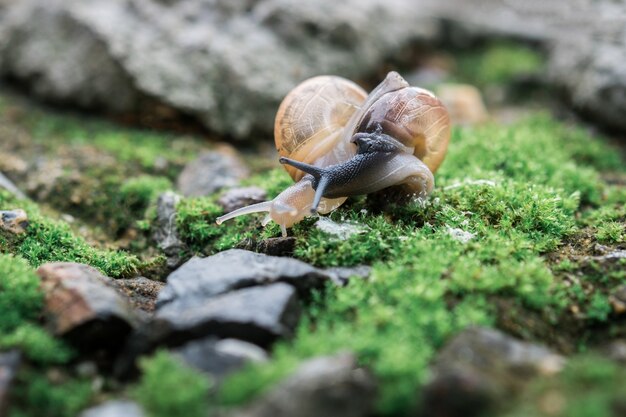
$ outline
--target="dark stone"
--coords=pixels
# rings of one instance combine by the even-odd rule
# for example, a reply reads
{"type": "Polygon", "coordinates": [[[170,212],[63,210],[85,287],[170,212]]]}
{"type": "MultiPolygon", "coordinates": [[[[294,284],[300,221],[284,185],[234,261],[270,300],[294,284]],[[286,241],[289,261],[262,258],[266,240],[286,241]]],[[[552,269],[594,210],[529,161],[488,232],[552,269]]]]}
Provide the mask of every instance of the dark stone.
{"type": "Polygon", "coordinates": [[[206,258],[194,257],[168,276],[166,285],[159,295],[156,306],[161,306],[173,300],[184,297],[204,299],[236,289],[279,282],[286,282],[293,285],[302,293],[306,293],[312,288],[318,288],[334,277],[324,271],[296,259],[270,256],[238,249],[231,249],[206,258]]]}
{"type": "Polygon", "coordinates": [[[175,297],[166,304],[158,306],[154,323],[161,337],[174,344],[193,339],[211,335],[223,338],[230,337],[247,341],[266,348],[279,338],[291,336],[299,318],[300,310],[295,290],[292,286],[282,283],[275,283],[269,285],[243,289],[216,296],[197,294],[175,297]]]}
{"type": "Polygon", "coordinates": [[[246,409],[233,412],[229,417],[338,417],[366,417],[374,414],[377,389],[375,381],[368,371],[358,366],[352,354],[341,354],[336,356],[314,358],[302,364],[293,375],[289,377],[246,409]]]}
{"type": "Polygon", "coordinates": [[[12,210],[0,211],[0,228],[1,228],[14,234],[20,234],[25,233],[27,228],[29,224],[28,217],[25,211],[21,209],[12,210]]]}
{"type": "Polygon", "coordinates": [[[109,400],[109,401],[94,407],[88,409],[82,412],[78,417],[144,417],[146,415],[138,404],[132,401],[124,400],[109,400]]]}
{"type": "Polygon", "coordinates": [[[177,189],[185,196],[204,196],[209,195],[225,187],[231,187],[237,185],[240,180],[248,176],[249,172],[241,160],[237,155],[235,150],[229,148],[218,151],[207,151],[202,153],[199,157],[187,164],[177,179],[177,189]]]}
{"type": "Polygon", "coordinates": [[[37,270],[42,282],[41,286],[45,295],[45,313],[52,331],[56,335],[66,337],[82,350],[107,349],[115,350],[121,347],[125,338],[137,324],[137,319],[128,300],[117,291],[108,278],[91,266],[74,263],[49,263],[43,265],[37,270]]]}
{"type": "Polygon", "coordinates": [[[264,350],[257,346],[240,340],[232,339],[225,339],[219,340],[212,337],[208,337],[200,340],[190,342],[172,351],[178,355],[190,366],[196,369],[209,374],[217,381],[232,372],[242,367],[249,362],[263,362],[267,361],[267,354],[264,350]]]}
{"type": "Polygon", "coordinates": [[[439,353],[432,368],[432,377],[425,387],[423,395],[423,414],[434,417],[478,416],[484,415],[487,411],[507,403],[533,378],[539,375],[549,375],[560,371],[564,363],[564,358],[544,347],[518,340],[494,329],[474,327],[462,332],[453,338],[439,353]]]}
{"type": "Polygon", "coordinates": [[[169,191],[159,195],[157,201],[156,218],[152,225],[152,238],[163,252],[167,259],[166,264],[168,268],[173,269],[182,263],[182,254],[186,249],[185,244],[180,240],[177,229],[176,220],[176,206],[180,200],[180,196],[173,192],[169,191]]]}
{"type": "Polygon", "coordinates": [[[259,187],[253,186],[248,187],[242,187],[230,189],[223,193],[218,200],[218,204],[223,208],[226,213],[230,212],[243,207],[265,201],[267,200],[267,194],[265,190],[259,187]]]}
{"type": "Polygon", "coordinates": [[[135,277],[137,278],[111,280],[110,283],[116,287],[126,295],[134,307],[146,312],[154,312],[156,300],[160,291],[163,287],[164,283],[143,277],[135,277]]]}
{"type": "Polygon", "coordinates": [[[607,346],[603,349],[603,353],[608,357],[613,360],[621,363],[626,365],[626,339],[619,339],[613,341],[607,346]]]}
{"type": "Polygon", "coordinates": [[[10,399],[9,397],[13,382],[19,369],[21,362],[21,356],[20,351],[15,350],[0,353],[0,416],[5,416],[9,406],[10,399]]]}

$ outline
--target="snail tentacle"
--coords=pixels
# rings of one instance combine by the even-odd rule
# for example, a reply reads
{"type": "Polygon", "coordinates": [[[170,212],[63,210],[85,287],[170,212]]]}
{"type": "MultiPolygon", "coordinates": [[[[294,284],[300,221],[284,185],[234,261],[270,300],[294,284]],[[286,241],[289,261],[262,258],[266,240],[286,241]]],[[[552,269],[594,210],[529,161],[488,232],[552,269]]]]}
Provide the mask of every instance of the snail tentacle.
{"type": "Polygon", "coordinates": [[[238,209],[217,218],[216,220],[216,224],[221,225],[223,222],[239,216],[255,213],[262,212],[270,212],[272,205],[272,201],[266,201],[243,207],[238,209]]]}

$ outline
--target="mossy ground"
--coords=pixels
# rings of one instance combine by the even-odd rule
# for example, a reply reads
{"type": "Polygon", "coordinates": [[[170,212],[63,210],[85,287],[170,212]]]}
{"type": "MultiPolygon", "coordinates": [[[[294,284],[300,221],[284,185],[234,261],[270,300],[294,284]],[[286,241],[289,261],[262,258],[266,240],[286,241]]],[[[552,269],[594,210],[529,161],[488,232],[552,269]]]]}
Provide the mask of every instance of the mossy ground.
{"type": "MultiPolygon", "coordinates": [[[[612,338],[626,335],[626,322],[614,313],[608,300],[614,288],[626,280],[624,261],[604,262],[599,255],[626,245],[626,165],[623,153],[587,131],[539,113],[511,124],[494,123],[478,127],[455,128],[446,160],[436,176],[437,188],[427,202],[389,203],[389,195],[354,198],[330,215],[331,220],[360,223],[367,231],[342,240],[318,230],[312,217],[290,230],[297,240],[294,256],[320,266],[369,264],[373,267],[369,281],[353,280],[344,288],[330,286],[312,295],[294,339],[276,345],[271,363],[248,368],[228,380],[212,403],[222,406],[240,404],[270,388],[308,357],[345,350],[355,351],[361,363],[371,368],[380,381],[380,415],[406,415],[418,405],[420,386],[427,376],[427,365],[448,337],[470,324],[496,326],[525,339],[545,343],[574,357],[569,369],[555,380],[538,382],[529,395],[551,388],[570,400],[593,385],[593,410],[604,410],[620,388],[611,388],[624,374],[618,367],[580,354],[612,338]],[[460,230],[473,236],[465,243],[454,236],[460,230]]],[[[170,188],[182,166],[205,146],[198,138],[116,127],[110,123],[38,111],[24,112],[13,100],[0,95],[1,120],[13,130],[12,141],[3,141],[0,150],[27,159],[35,148],[40,155],[68,155],[59,182],[46,193],[35,187],[30,194],[39,204],[0,192],[0,209],[24,208],[32,223],[25,236],[0,235],[0,252],[14,255],[0,255],[0,284],[8,296],[0,296],[1,347],[19,347],[25,352],[27,365],[20,374],[12,416],[71,416],[95,398],[89,380],[57,369],[72,360],[72,350],[46,333],[39,321],[42,298],[34,286],[34,268],[47,261],[76,261],[93,265],[112,277],[130,276],[151,269],[161,261],[147,239],[152,214],[147,209],[160,191],[170,188]],[[80,225],[106,230],[97,246],[80,225]],[[57,213],[72,213],[79,219],[69,227],[57,213]],[[135,242],[122,248],[117,240],[125,235],[135,242]],[[86,156],[97,164],[76,163],[76,155],[86,156]]],[[[170,415],[184,409],[189,416],[208,404],[204,393],[212,382],[186,369],[164,352],[142,362],[144,376],[135,388],[115,388],[141,401],[152,416],[170,415]]],[[[192,253],[211,254],[233,247],[248,239],[257,240],[281,235],[276,224],[262,229],[258,215],[239,218],[218,227],[213,222],[222,212],[214,197],[183,199],[178,206],[179,233],[192,253]]],[[[469,80],[482,87],[506,84],[521,74],[535,73],[541,66],[541,56],[528,57],[529,49],[499,45],[459,60],[458,80],[469,80]]],[[[247,183],[262,186],[272,198],[292,182],[282,169],[276,168],[254,175],[247,183]]],[[[542,415],[533,399],[510,415],[542,415]]],[[[566,407],[561,415],[572,415],[566,407]]]]}

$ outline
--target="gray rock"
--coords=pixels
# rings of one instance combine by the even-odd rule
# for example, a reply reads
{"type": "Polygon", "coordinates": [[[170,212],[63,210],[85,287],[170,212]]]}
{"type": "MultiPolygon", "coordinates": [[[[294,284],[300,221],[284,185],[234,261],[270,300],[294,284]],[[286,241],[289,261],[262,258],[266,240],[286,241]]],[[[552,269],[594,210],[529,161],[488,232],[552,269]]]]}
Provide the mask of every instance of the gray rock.
{"type": "Polygon", "coordinates": [[[159,337],[174,343],[210,335],[225,338],[230,337],[247,341],[263,347],[268,346],[278,338],[291,336],[299,318],[300,310],[295,291],[292,286],[282,283],[276,283],[267,286],[248,288],[213,297],[201,294],[176,296],[166,304],[157,307],[155,322],[159,329],[159,337]]]}
{"type": "Polygon", "coordinates": [[[165,288],[160,292],[157,302],[157,306],[162,306],[174,300],[182,298],[198,298],[204,300],[210,297],[240,288],[279,282],[286,282],[298,288],[300,292],[305,293],[312,288],[319,288],[327,281],[335,277],[322,270],[314,267],[301,261],[289,258],[275,257],[238,249],[231,249],[206,258],[194,257],[188,261],[168,276],[165,288]]]}
{"type": "Polygon", "coordinates": [[[267,195],[266,191],[259,187],[253,186],[248,187],[240,187],[231,189],[222,194],[218,200],[218,204],[223,208],[225,213],[230,212],[242,207],[265,201],[267,200],[267,195]]]}
{"type": "Polygon", "coordinates": [[[539,375],[549,375],[559,372],[564,365],[564,358],[544,347],[515,339],[497,330],[478,327],[473,327],[465,330],[453,338],[439,353],[432,368],[432,376],[424,390],[424,414],[432,417],[479,416],[496,406],[508,403],[512,395],[518,394],[531,379],[539,375]]]}
{"type": "Polygon", "coordinates": [[[341,354],[336,356],[314,358],[302,364],[293,375],[289,377],[266,395],[253,403],[249,408],[232,413],[229,417],[290,417],[294,416],[303,417],[364,417],[373,415],[376,395],[376,382],[368,372],[357,365],[354,357],[350,354],[341,354]]]}
{"type": "Polygon", "coordinates": [[[145,417],[146,414],[138,404],[132,401],[126,400],[111,400],[104,403],[86,410],[81,413],[78,417],[145,417]]]}
{"type": "Polygon", "coordinates": [[[21,362],[21,356],[20,352],[16,350],[9,351],[0,353],[0,415],[4,416],[8,409],[9,403],[9,397],[13,382],[19,369],[21,362]]]}
{"type": "Polygon", "coordinates": [[[196,159],[188,164],[180,174],[177,180],[177,188],[184,196],[204,196],[209,195],[224,187],[231,187],[237,185],[240,180],[248,176],[249,172],[234,150],[228,151],[208,151],[204,152],[196,159]]]}
{"type": "Polygon", "coordinates": [[[622,364],[626,365],[626,339],[618,339],[611,342],[603,349],[601,353],[603,353],[609,358],[613,360],[622,364]]]}
{"type": "Polygon", "coordinates": [[[125,338],[138,323],[137,318],[128,300],[115,289],[108,278],[91,266],[75,263],[59,263],[46,263],[38,268],[37,272],[41,279],[41,286],[45,297],[44,310],[51,328],[55,335],[66,337],[81,349],[86,350],[105,348],[109,347],[114,350],[121,347],[125,338]]]}
{"type": "Polygon", "coordinates": [[[38,96],[53,100],[119,111],[135,110],[149,97],[188,114],[194,115],[214,132],[239,137],[271,133],[276,109],[283,96],[300,81],[318,74],[340,74],[353,80],[373,74],[387,58],[404,58],[406,47],[419,40],[433,39],[438,28],[409,0],[321,0],[314,3],[283,0],[185,0],[176,2],[151,0],[110,1],[106,0],[55,0],[49,1],[23,0],[11,4],[0,24],[0,73],[23,80],[38,96]]]}
{"type": "Polygon", "coordinates": [[[172,351],[178,355],[190,366],[196,369],[210,374],[215,379],[219,380],[230,373],[240,368],[250,362],[263,362],[267,361],[267,354],[264,350],[257,346],[249,343],[234,339],[225,339],[219,340],[212,337],[208,337],[200,340],[190,342],[179,348],[172,351]]]}
{"type": "Polygon", "coordinates": [[[28,217],[25,211],[21,209],[16,209],[14,210],[6,210],[0,211],[0,229],[8,231],[14,234],[20,234],[25,233],[27,228],[29,224],[28,217]]]}
{"type": "Polygon", "coordinates": [[[186,245],[180,240],[176,224],[176,206],[180,200],[180,196],[170,190],[158,196],[157,202],[156,217],[152,225],[152,238],[163,252],[166,257],[166,264],[168,268],[173,269],[178,266],[182,261],[181,254],[186,250],[186,245]]]}

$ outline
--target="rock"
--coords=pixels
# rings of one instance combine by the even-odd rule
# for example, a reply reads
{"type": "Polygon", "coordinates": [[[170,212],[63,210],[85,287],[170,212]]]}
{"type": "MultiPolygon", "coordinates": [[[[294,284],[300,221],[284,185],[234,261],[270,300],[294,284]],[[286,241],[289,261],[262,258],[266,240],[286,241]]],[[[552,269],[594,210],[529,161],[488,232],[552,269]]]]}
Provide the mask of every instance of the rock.
{"type": "Polygon", "coordinates": [[[208,337],[200,340],[190,342],[179,348],[173,350],[173,353],[180,356],[188,365],[196,369],[210,374],[213,378],[218,380],[232,372],[242,367],[249,362],[264,362],[268,359],[267,354],[264,350],[257,346],[249,343],[234,339],[225,339],[219,340],[212,337],[208,337]]]}
{"type": "Polygon", "coordinates": [[[40,97],[87,107],[126,112],[139,108],[149,97],[167,106],[196,117],[214,132],[241,138],[271,133],[276,109],[286,93],[302,80],[318,74],[339,74],[354,80],[373,74],[387,58],[406,59],[406,48],[416,42],[435,38],[438,27],[409,0],[321,0],[315,3],[274,0],[249,1],[189,0],[178,1],[136,0],[122,2],[67,0],[23,0],[11,3],[0,23],[0,74],[17,78],[40,97]]]}
{"type": "Polygon", "coordinates": [[[290,417],[294,416],[303,417],[365,417],[373,415],[375,410],[376,383],[372,376],[364,369],[359,368],[352,354],[341,354],[336,356],[314,358],[304,363],[289,377],[246,409],[233,413],[228,417],[290,417]]]}
{"type": "Polygon", "coordinates": [[[94,407],[88,409],[82,412],[78,417],[145,417],[146,414],[138,404],[132,401],[126,400],[109,400],[109,401],[94,407]]]}
{"type": "Polygon", "coordinates": [[[284,283],[277,283],[269,285],[243,289],[212,297],[205,294],[190,294],[176,295],[166,304],[158,305],[154,323],[160,328],[160,337],[174,344],[180,342],[210,335],[225,338],[230,337],[247,341],[266,348],[278,338],[291,336],[299,318],[300,310],[294,288],[284,283]]]}
{"type": "Polygon", "coordinates": [[[16,197],[21,199],[25,199],[27,198],[25,194],[9,179],[1,172],[0,173],[0,188],[4,189],[8,191],[16,197]]]}
{"type": "Polygon", "coordinates": [[[231,249],[206,258],[193,257],[179,268],[169,275],[167,279],[167,284],[160,293],[157,302],[157,306],[162,306],[174,300],[184,298],[205,300],[210,297],[240,288],[282,282],[286,282],[296,287],[303,294],[314,288],[318,288],[333,277],[326,272],[296,259],[276,257],[238,249],[231,249]]]}
{"type": "Polygon", "coordinates": [[[181,254],[186,250],[186,245],[180,240],[177,229],[176,222],[176,206],[180,200],[180,196],[173,192],[168,191],[158,196],[157,202],[156,217],[152,225],[152,239],[156,242],[158,247],[162,250],[166,257],[166,264],[168,268],[173,269],[181,264],[182,258],[181,254]]]}
{"type": "Polygon", "coordinates": [[[132,328],[136,326],[137,319],[128,300],[124,297],[110,284],[110,280],[94,268],[82,263],[46,263],[37,270],[45,297],[44,309],[50,326],[55,335],[65,337],[84,350],[107,348],[115,349],[120,347],[132,328]]]}
{"type": "Polygon", "coordinates": [[[109,282],[112,284],[125,294],[135,308],[148,312],[154,312],[156,300],[160,291],[164,287],[164,283],[143,277],[135,277],[137,278],[123,279],[116,279],[109,282]]]}
{"type": "Polygon", "coordinates": [[[544,347],[518,340],[496,330],[486,328],[474,327],[462,332],[453,338],[438,354],[432,369],[432,376],[424,390],[424,414],[435,417],[474,416],[482,415],[494,406],[508,403],[513,395],[517,394],[534,377],[540,375],[549,375],[559,372],[564,364],[564,358],[544,347]]]}
{"type": "Polygon", "coordinates": [[[237,185],[240,180],[248,176],[248,170],[237,156],[235,151],[231,149],[230,151],[207,151],[203,153],[196,159],[187,164],[177,179],[177,189],[185,196],[204,196],[209,195],[224,187],[231,187],[237,185]]]}
{"type": "Polygon", "coordinates": [[[0,415],[5,416],[9,406],[9,397],[13,382],[19,369],[21,362],[21,355],[19,351],[15,350],[0,353],[0,415]]]}
{"type": "Polygon", "coordinates": [[[461,243],[467,243],[475,237],[475,234],[467,231],[465,231],[459,228],[454,228],[447,226],[446,225],[446,230],[450,237],[455,240],[461,243]]]}
{"type": "Polygon", "coordinates": [[[21,209],[17,209],[13,210],[8,210],[0,211],[0,228],[4,230],[8,231],[14,234],[20,234],[25,233],[27,228],[29,224],[28,217],[25,211],[21,209]]]}
{"type": "Polygon", "coordinates": [[[267,195],[266,191],[259,187],[253,186],[248,187],[243,187],[233,188],[224,192],[218,200],[218,204],[223,208],[225,213],[233,211],[239,208],[265,201],[267,200],[267,195]]]}
{"type": "Polygon", "coordinates": [[[251,239],[246,239],[238,244],[236,248],[274,256],[292,256],[296,243],[296,237],[278,237],[276,238],[270,238],[258,241],[251,239]]]}
{"type": "Polygon", "coordinates": [[[464,125],[468,126],[482,123],[487,121],[489,117],[480,92],[477,88],[471,85],[463,84],[443,84],[437,88],[437,95],[448,109],[452,123],[455,125],[464,125]]]}

